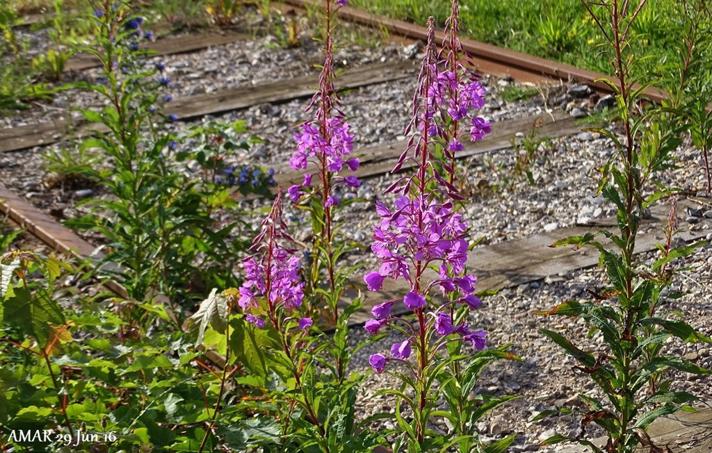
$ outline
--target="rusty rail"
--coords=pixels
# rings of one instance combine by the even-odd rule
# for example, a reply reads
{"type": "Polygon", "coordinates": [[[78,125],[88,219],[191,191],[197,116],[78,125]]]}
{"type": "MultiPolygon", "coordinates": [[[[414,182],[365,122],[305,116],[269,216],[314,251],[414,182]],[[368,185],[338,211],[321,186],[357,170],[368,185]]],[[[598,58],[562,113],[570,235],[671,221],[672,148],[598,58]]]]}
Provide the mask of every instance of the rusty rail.
{"type": "MultiPolygon", "coordinates": [[[[612,92],[606,81],[615,82],[613,78],[605,74],[578,68],[571,65],[550,60],[466,38],[461,38],[463,48],[472,58],[475,69],[483,73],[499,76],[510,76],[516,80],[524,82],[543,83],[562,80],[584,83],[601,92],[612,92]]],[[[394,34],[420,41],[427,40],[427,28],[400,20],[382,17],[357,8],[346,6],[337,10],[340,17],[348,21],[378,29],[386,30],[394,34]]],[[[652,101],[659,102],[667,98],[667,92],[650,86],[643,91],[644,95],[652,101]]],[[[316,0],[281,0],[285,3],[300,8],[317,7],[321,4],[316,0]]],[[[445,37],[444,31],[436,31],[436,40],[441,43],[445,37]]]]}

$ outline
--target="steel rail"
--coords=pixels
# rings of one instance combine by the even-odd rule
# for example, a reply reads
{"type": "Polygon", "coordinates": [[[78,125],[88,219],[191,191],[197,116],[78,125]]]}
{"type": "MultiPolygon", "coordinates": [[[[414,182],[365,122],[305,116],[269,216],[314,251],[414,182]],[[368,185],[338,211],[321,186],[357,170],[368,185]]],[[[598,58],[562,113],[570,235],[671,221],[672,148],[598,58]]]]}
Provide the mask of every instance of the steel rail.
{"type": "MultiPolygon", "coordinates": [[[[520,52],[463,37],[461,39],[464,51],[470,55],[475,69],[483,73],[500,76],[510,76],[516,80],[524,82],[543,83],[554,81],[573,81],[586,84],[601,92],[611,93],[611,86],[606,82],[616,82],[611,76],[605,74],[583,69],[567,64],[530,55],[520,52]]],[[[338,9],[339,16],[344,20],[374,28],[388,31],[394,34],[419,41],[426,41],[428,32],[425,27],[400,20],[382,17],[357,8],[346,6],[338,9]]],[[[643,92],[646,98],[658,102],[667,98],[667,92],[653,87],[648,87],[643,92]]],[[[316,0],[280,0],[290,5],[304,9],[318,7],[321,3],[316,0]]],[[[447,37],[443,31],[436,31],[436,40],[441,43],[447,37]]]]}

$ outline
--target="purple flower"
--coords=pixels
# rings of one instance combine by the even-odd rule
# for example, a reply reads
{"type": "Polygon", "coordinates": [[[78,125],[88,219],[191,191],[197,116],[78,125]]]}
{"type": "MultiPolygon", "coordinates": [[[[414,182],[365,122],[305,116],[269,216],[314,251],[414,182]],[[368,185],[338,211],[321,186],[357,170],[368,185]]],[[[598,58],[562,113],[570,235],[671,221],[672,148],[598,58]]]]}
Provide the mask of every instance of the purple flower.
{"type": "Polygon", "coordinates": [[[348,0],[336,0],[337,5],[341,7],[346,6],[347,6],[348,2],[348,0]]]}
{"type": "Polygon", "coordinates": [[[167,94],[163,96],[162,99],[165,103],[168,103],[172,101],[173,99],[172,95],[168,94],[167,94]]]}
{"type": "Polygon", "coordinates": [[[454,138],[453,138],[448,145],[448,149],[449,151],[456,152],[464,150],[464,146],[463,145],[458,139],[454,138]]]}
{"type": "Polygon", "coordinates": [[[358,158],[352,158],[346,161],[346,165],[348,166],[351,171],[357,171],[360,165],[360,162],[358,158]]]}
{"type": "Polygon", "coordinates": [[[166,69],[165,64],[161,62],[156,62],[154,66],[158,71],[162,72],[166,69]]]}
{"type": "Polygon", "coordinates": [[[364,325],[364,329],[370,334],[373,335],[377,333],[386,323],[386,320],[379,320],[371,319],[367,321],[366,321],[364,325]]]}
{"type": "Polygon", "coordinates": [[[101,9],[95,9],[94,12],[94,16],[97,18],[102,18],[104,15],[104,11],[101,9]]]}
{"type": "Polygon", "coordinates": [[[486,343],[487,335],[486,331],[479,329],[480,330],[470,331],[462,337],[466,341],[470,341],[472,346],[477,350],[481,350],[486,347],[486,343]]]}
{"type": "Polygon", "coordinates": [[[382,354],[372,354],[369,358],[369,363],[375,372],[379,374],[384,371],[387,361],[386,357],[382,354]]]}
{"type": "Polygon", "coordinates": [[[354,188],[358,188],[361,184],[360,180],[355,176],[349,175],[351,176],[346,176],[344,179],[345,183],[350,187],[354,188]]]}
{"type": "Polygon", "coordinates": [[[305,174],[304,177],[303,181],[302,186],[307,187],[311,186],[313,174],[305,174]]]}
{"type": "Polygon", "coordinates": [[[491,132],[491,124],[487,120],[479,116],[472,119],[472,126],[470,132],[471,137],[472,141],[479,141],[483,139],[485,135],[491,132]]]}
{"type": "Polygon", "coordinates": [[[259,328],[263,328],[265,323],[263,319],[255,316],[251,314],[247,314],[245,318],[246,320],[254,325],[259,328]]]}
{"type": "Polygon", "coordinates": [[[167,117],[170,122],[176,122],[178,120],[178,116],[175,114],[169,114],[167,117]]]}
{"type": "Polygon", "coordinates": [[[160,85],[165,87],[170,85],[171,82],[169,78],[165,76],[161,76],[158,78],[158,82],[160,85]]]}
{"type": "Polygon", "coordinates": [[[372,315],[378,320],[386,319],[390,315],[394,302],[392,301],[388,301],[374,306],[371,311],[372,315]]]}
{"type": "Polygon", "coordinates": [[[390,350],[393,357],[397,359],[403,360],[407,360],[411,355],[411,351],[410,338],[402,342],[393,344],[390,350]]]}
{"type": "Polygon", "coordinates": [[[152,31],[148,31],[144,33],[144,38],[149,41],[153,41],[155,37],[154,33],[152,31]]]}
{"type": "Polygon", "coordinates": [[[377,272],[370,272],[364,276],[364,280],[367,286],[370,291],[378,291],[381,289],[383,281],[386,278],[377,272]]]}
{"type": "Polygon", "coordinates": [[[305,317],[298,320],[298,326],[300,330],[305,330],[312,326],[313,322],[311,318],[309,317],[305,317]]]}
{"type": "Polygon", "coordinates": [[[448,335],[454,332],[456,329],[453,325],[452,319],[450,315],[442,312],[437,314],[435,321],[435,328],[437,333],[442,336],[448,335]]]}
{"type": "Polygon", "coordinates": [[[168,142],[168,148],[172,151],[174,151],[177,147],[177,142],[172,140],[168,142]]]}
{"type": "Polygon", "coordinates": [[[406,294],[403,299],[404,304],[410,309],[413,310],[424,307],[426,304],[426,298],[416,292],[411,291],[406,294]]]}
{"type": "Polygon", "coordinates": [[[339,201],[339,198],[335,195],[329,195],[327,198],[325,205],[325,207],[332,207],[338,205],[339,201]]]}
{"type": "Polygon", "coordinates": [[[301,196],[301,186],[297,185],[292,185],[288,188],[287,192],[289,197],[292,201],[293,202],[297,202],[301,196]]]}
{"type": "Polygon", "coordinates": [[[469,294],[467,295],[461,299],[461,301],[467,304],[470,308],[474,309],[479,308],[482,304],[481,299],[477,296],[474,294],[469,294]]]}

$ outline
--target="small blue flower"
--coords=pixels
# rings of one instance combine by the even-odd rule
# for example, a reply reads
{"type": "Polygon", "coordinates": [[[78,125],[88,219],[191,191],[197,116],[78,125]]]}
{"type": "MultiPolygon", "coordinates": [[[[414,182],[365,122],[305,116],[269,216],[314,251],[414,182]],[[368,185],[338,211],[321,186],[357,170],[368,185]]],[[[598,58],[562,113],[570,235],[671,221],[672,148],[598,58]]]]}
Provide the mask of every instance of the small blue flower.
{"type": "Polygon", "coordinates": [[[165,87],[169,86],[171,82],[169,78],[165,76],[160,76],[162,77],[159,77],[158,81],[160,85],[165,87]]]}
{"type": "Polygon", "coordinates": [[[233,165],[229,165],[223,169],[223,173],[226,175],[233,175],[235,170],[235,168],[233,165]]]}
{"type": "Polygon", "coordinates": [[[145,39],[149,41],[153,41],[155,37],[153,32],[152,31],[148,31],[144,33],[144,39],[145,39]]]}
{"type": "Polygon", "coordinates": [[[175,114],[169,114],[167,117],[169,121],[174,122],[178,120],[178,116],[175,114]]]}
{"type": "Polygon", "coordinates": [[[168,148],[172,151],[176,150],[177,146],[177,142],[172,140],[168,142],[168,148]]]}
{"type": "Polygon", "coordinates": [[[96,83],[103,85],[105,85],[108,83],[108,79],[106,77],[100,76],[96,78],[96,83]]]}
{"type": "Polygon", "coordinates": [[[131,42],[129,45],[129,50],[134,51],[138,51],[139,49],[139,44],[136,42],[131,42]]]}
{"type": "Polygon", "coordinates": [[[98,9],[98,8],[94,10],[94,16],[97,18],[101,18],[104,16],[104,12],[102,9],[98,9]]]}
{"type": "Polygon", "coordinates": [[[168,103],[172,101],[173,99],[172,95],[168,94],[167,94],[162,97],[162,98],[165,103],[168,103]]]}
{"type": "Polygon", "coordinates": [[[162,62],[156,62],[154,66],[158,71],[163,72],[165,69],[166,68],[164,63],[162,62]]]}
{"type": "Polygon", "coordinates": [[[155,106],[151,105],[150,107],[149,105],[148,111],[151,113],[155,113],[157,109],[156,108],[155,106]]]}
{"type": "Polygon", "coordinates": [[[238,184],[243,185],[247,184],[247,183],[249,179],[249,169],[247,166],[243,166],[241,169],[238,179],[238,184]]]}
{"type": "Polygon", "coordinates": [[[125,27],[128,30],[135,30],[139,28],[143,22],[143,18],[139,17],[135,17],[137,18],[133,18],[126,22],[125,27]]]}

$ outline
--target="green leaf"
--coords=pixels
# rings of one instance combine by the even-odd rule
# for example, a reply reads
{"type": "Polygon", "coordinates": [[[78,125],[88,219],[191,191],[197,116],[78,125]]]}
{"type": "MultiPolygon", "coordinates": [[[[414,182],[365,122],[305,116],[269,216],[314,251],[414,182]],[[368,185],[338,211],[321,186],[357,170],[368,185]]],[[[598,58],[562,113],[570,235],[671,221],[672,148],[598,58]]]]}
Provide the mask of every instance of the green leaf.
{"type": "Polygon", "coordinates": [[[560,434],[555,434],[555,435],[548,438],[543,441],[538,445],[541,446],[547,446],[552,445],[563,442],[569,441],[570,439],[560,434]]]}
{"type": "Polygon", "coordinates": [[[501,439],[488,444],[483,450],[483,453],[506,453],[509,447],[515,440],[517,436],[516,434],[511,434],[501,439]]]}
{"type": "Polygon", "coordinates": [[[237,360],[244,364],[247,369],[254,374],[263,377],[267,376],[268,370],[264,354],[265,347],[268,343],[268,339],[264,330],[260,329],[255,329],[248,325],[242,320],[235,319],[231,323],[233,330],[230,341],[231,352],[233,351],[237,360]]]}
{"type": "Polygon", "coordinates": [[[578,361],[588,367],[592,367],[595,365],[596,361],[593,355],[578,348],[572,343],[560,334],[556,332],[546,329],[541,329],[540,332],[544,335],[548,337],[561,347],[568,353],[578,361]]]}
{"type": "Polygon", "coordinates": [[[670,334],[679,338],[689,343],[696,343],[700,342],[707,343],[712,343],[712,339],[698,331],[688,324],[682,321],[677,321],[667,320],[654,317],[646,319],[640,321],[641,325],[657,325],[670,334]]]}
{"type": "Polygon", "coordinates": [[[36,339],[40,345],[44,346],[47,340],[53,331],[53,327],[60,326],[66,323],[61,307],[43,291],[39,290],[34,293],[23,287],[13,289],[15,293],[3,300],[3,322],[19,327],[24,335],[29,335],[36,339]]]}

